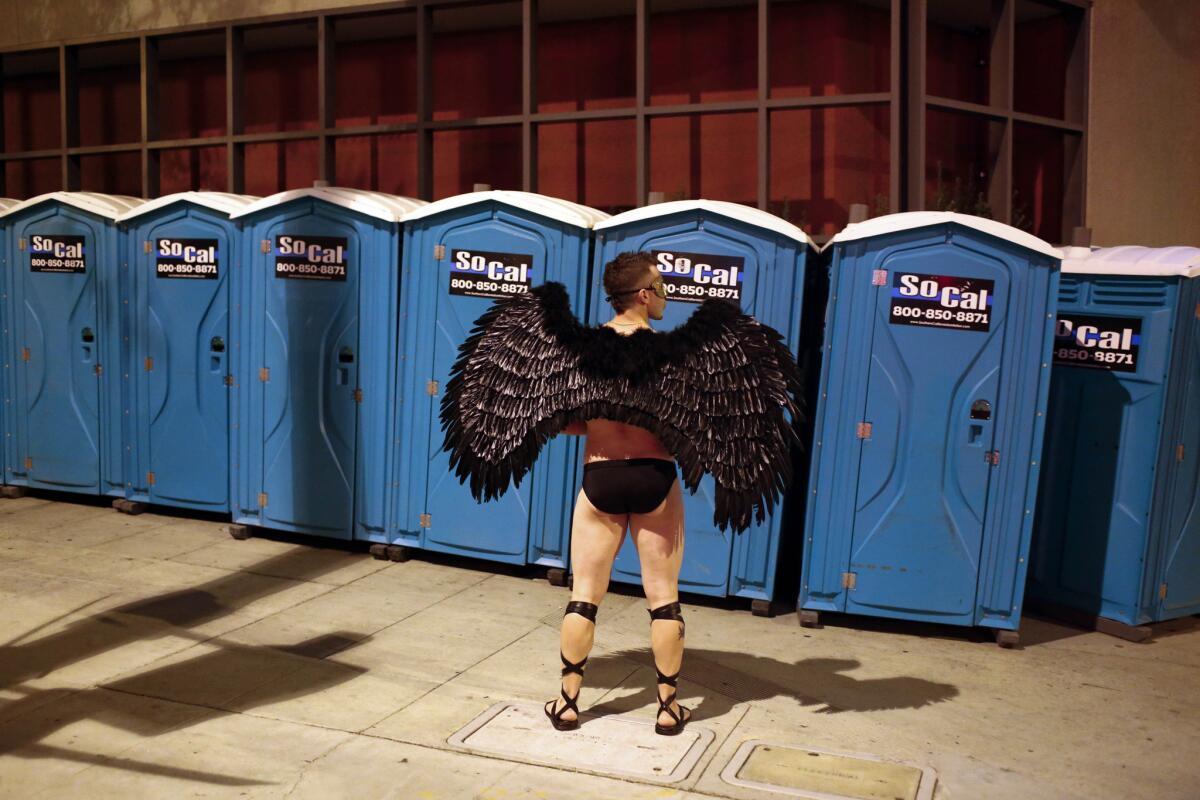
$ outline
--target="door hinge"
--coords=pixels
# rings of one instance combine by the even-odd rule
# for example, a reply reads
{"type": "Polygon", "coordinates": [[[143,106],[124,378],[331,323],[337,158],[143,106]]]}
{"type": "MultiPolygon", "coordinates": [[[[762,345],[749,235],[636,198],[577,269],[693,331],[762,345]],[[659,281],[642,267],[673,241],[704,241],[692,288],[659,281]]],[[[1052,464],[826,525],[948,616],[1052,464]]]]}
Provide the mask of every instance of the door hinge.
{"type": "Polygon", "coordinates": [[[363,393],[360,387],[355,389],[353,394],[355,402],[361,404],[363,399],[363,393]]]}
{"type": "Polygon", "coordinates": [[[234,376],[231,374],[224,376],[223,382],[225,386],[231,387],[235,385],[234,376]]]}
{"type": "Polygon", "coordinates": [[[434,260],[439,261],[443,260],[445,257],[445,245],[441,244],[435,244],[433,250],[434,260]]]}
{"type": "Polygon", "coordinates": [[[150,240],[144,240],[143,244],[144,248],[144,253],[148,254],[152,252],[152,246],[150,240]]]}
{"type": "Polygon", "coordinates": [[[268,382],[270,374],[269,368],[264,367],[259,369],[259,378],[260,382],[268,382]]]}
{"type": "Polygon", "coordinates": [[[1159,600],[1165,600],[1167,596],[1168,584],[1164,582],[1160,585],[1159,590],[1159,600]]]}
{"type": "Polygon", "coordinates": [[[153,359],[154,358],[147,356],[144,361],[144,370],[147,372],[153,371],[154,364],[153,359]]]}
{"type": "Polygon", "coordinates": [[[260,492],[258,495],[258,504],[259,508],[263,508],[267,507],[268,501],[268,494],[264,492],[260,492]]]}
{"type": "Polygon", "coordinates": [[[271,251],[271,244],[268,239],[261,240],[260,249],[263,254],[269,254],[271,251]]]}
{"type": "Polygon", "coordinates": [[[841,579],[841,587],[848,590],[854,590],[856,587],[856,573],[848,572],[843,572],[841,579]]]}
{"type": "Polygon", "coordinates": [[[101,376],[103,371],[102,365],[98,364],[94,366],[94,374],[97,376],[101,376]]]}
{"type": "Polygon", "coordinates": [[[156,480],[154,471],[148,471],[146,477],[147,485],[151,486],[155,485],[156,480]]]}
{"type": "Polygon", "coordinates": [[[33,466],[33,461],[32,457],[27,456],[24,460],[24,466],[27,471],[32,470],[33,466]]]}
{"type": "Polygon", "coordinates": [[[1000,451],[996,450],[985,452],[985,462],[993,466],[998,466],[1000,462],[1000,451]]]}
{"type": "Polygon", "coordinates": [[[424,513],[419,516],[419,526],[426,529],[431,528],[431,515],[427,513],[424,513]]]}
{"type": "Polygon", "coordinates": [[[428,395],[432,396],[436,396],[438,394],[439,388],[438,382],[435,380],[429,380],[427,384],[426,390],[428,395]]]}
{"type": "Polygon", "coordinates": [[[1176,461],[1181,462],[1185,459],[1185,445],[1181,443],[1177,445],[1176,452],[1176,461]]]}
{"type": "Polygon", "coordinates": [[[886,285],[888,274],[888,270],[879,269],[873,270],[872,277],[872,286],[882,286],[886,285]]]}
{"type": "Polygon", "coordinates": [[[872,423],[866,422],[861,422],[857,424],[856,433],[858,439],[867,439],[871,438],[873,427],[872,423]]]}
{"type": "Polygon", "coordinates": [[[28,362],[31,358],[31,350],[27,347],[23,347],[21,355],[22,361],[28,362]]]}
{"type": "Polygon", "coordinates": [[[18,240],[18,249],[22,251],[26,250],[27,244],[25,237],[18,240]]]}

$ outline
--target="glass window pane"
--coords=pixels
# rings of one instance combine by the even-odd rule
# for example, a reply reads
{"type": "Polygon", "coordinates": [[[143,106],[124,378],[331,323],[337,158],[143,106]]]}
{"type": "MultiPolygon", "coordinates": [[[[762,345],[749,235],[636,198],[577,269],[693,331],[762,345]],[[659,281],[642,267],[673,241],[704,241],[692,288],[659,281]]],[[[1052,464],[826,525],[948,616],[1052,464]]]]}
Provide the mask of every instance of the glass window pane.
{"type": "Polygon", "coordinates": [[[337,20],[335,26],[335,125],[347,127],[354,126],[411,122],[417,119],[417,96],[415,14],[404,13],[353,17],[337,20]]]}
{"type": "Polygon", "coordinates": [[[850,204],[866,203],[874,215],[888,213],[890,193],[890,113],[888,105],[788,110],[772,112],[770,120],[770,211],[815,235],[833,235],[848,223],[850,204]]]}
{"type": "Polygon", "coordinates": [[[122,42],[117,44],[78,48],[78,93],[79,145],[93,146],[137,142],[141,139],[140,115],[141,111],[139,49],[136,42],[122,42]]]}
{"type": "Polygon", "coordinates": [[[417,196],[417,135],[406,133],[365,136],[340,137],[335,140],[336,183],[340,186],[365,189],[412,197],[417,196]]]}
{"type": "Polygon", "coordinates": [[[57,51],[35,51],[28,53],[5,54],[3,58],[4,148],[6,152],[34,151],[58,148],[60,144],[60,122],[58,56],[57,51]]]}
{"type": "Polygon", "coordinates": [[[517,114],[521,113],[522,95],[521,82],[522,52],[521,7],[519,2],[436,10],[433,16],[433,115],[436,120],[468,119],[478,117],[517,114]]]}
{"type": "Polygon", "coordinates": [[[1003,130],[1003,124],[975,115],[931,109],[926,113],[926,151],[925,208],[932,210],[961,212],[988,218],[996,218],[992,188],[1003,130]]]}
{"type": "Polygon", "coordinates": [[[890,91],[891,10],[889,0],[789,0],[785,2],[777,0],[769,6],[770,90],[771,97],[802,97],[890,91]]]}
{"type": "Polygon", "coordinates": [[[202,36],[166,37],[158,40],[159,66],[158,116],[160,139],[177,139],[224,135],[226,131],[225,39],[223,34],[202,36]]]}
{"type": "Polygon", "coordinates": [[[267,26],[246,30],[244,41],[244,126],[247,133],[299,130],[318,128],[316,25],[311,24],[267,26]]]}
{"type": "Polygon", "coordinates": [[[80,173],[80,189],[84,191],[141,196],[141,155],[137,152],[130,153],[112,153],[81,157],[79,161],[80,173]]]}
{"type": "Polygon", "coordinates": [[[591,5],[572,0],[543,0],[539,4],[540,20],[537,33],[537,110],[541,112],[559,112],[586,109],[632,107],[636,102],[636,24],[634,2],[627,0],[591,5]]]}
{"type": "Polygon", "coordinates": [[[61,160],[56,158],[10,161],[5,163],[6,196],[16,199],[25,199],[49,192],[56,191],[62,188],[62,173],[61,160]]]}
{"type": "Polygon", "coordinates": [[[244,151],[245,165],[245,192],[252,195],[265,196],[284,190],[310,187],[317,178],[318,156],[318,143],[314,140],[298,140],[295,141],[247,144],[244,151]]]}
{"type": "Polygon", "coordinates": [[[1017,4],[1014,45],[1014,109],[1020,112],[1076,121],[1082,120],[1082,89],[1085,67],[1082,61],[1083,12],[1079,9],[1069,9],[1022,0],[1017,4]]]}
{"type": "Polygon", "coordinates": [[[228,185],[226,148],[222,146],[201,147],[165,150],[159,153],[160,195],[184,191],[226,191],[228,185]]]}
{"type": "Polygon", "coordinates": [[[538,192],[588,205],[611,214],[636,207],[636,123],[630,119],[540,125],[537,129],[538,157],[538,192]]]}
{"type": "Polygon", "coordinates": [[[757,98],[757,5],[745,0],[723,0],[719,2],[698,2],[694,0],[653,0],[649,25],[649,91],[651,104],[670,105],[690,103],[753,100],[757,98]]]}
{"type": "Polygon", "coordinates": [[[928,22],[926,32],[927,70],[927,94],[934,96],[982,104],[988,104],[989,96],[992,7],[991,0],[928,0],[928,22]]]}
{"type": "MultiPolygon", "coordinates": [[[[1017,123],[1014,127],[1012,224],[1052,243],[1068,242],[1070,229],[1083,223],[1077,218],[1068,218],[1067,207],[1081,208],[1080,197],[1068,197],[1071,176],[1077,165],[1080,149],[1080,136],[1048,128],[1017,123]]],[[[1081,189],[1075,188],[1076,196],[1081,189]]]]}
{"type": "Polygon", "coordinates": [[[521,189],[521,130],[519,126],[491,126],[438,132],[434,134],[433,153],[433,194],[435,199],[472,191],[474,184],[486,184],[495,189],[521,189]]]}
{"type": "Polygon", "coordinates": [[[666,200],[689,199],[704,199],[723,200],[755,205],[757,200],[757,116],[754,112],[728,114],[690,115],[653,118],[650,123],[650,191],[663,193],[666,200]]]}

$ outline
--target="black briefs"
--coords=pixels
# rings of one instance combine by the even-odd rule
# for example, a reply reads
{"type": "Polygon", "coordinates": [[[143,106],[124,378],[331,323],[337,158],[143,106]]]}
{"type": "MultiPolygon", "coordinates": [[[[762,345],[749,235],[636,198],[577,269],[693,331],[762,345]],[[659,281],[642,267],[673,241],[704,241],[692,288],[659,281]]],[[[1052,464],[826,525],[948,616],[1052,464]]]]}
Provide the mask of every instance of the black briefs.
{"type": "Polygon", "coordinates": [[[601,512],[614,515],[645,514],[653,511],[661,505],[667,496],[676,478],[676,467],[673,461],[654,458],[635,458],[637,459],[593,461],[584,465],[583,490],[590,503],[601,512]]]}

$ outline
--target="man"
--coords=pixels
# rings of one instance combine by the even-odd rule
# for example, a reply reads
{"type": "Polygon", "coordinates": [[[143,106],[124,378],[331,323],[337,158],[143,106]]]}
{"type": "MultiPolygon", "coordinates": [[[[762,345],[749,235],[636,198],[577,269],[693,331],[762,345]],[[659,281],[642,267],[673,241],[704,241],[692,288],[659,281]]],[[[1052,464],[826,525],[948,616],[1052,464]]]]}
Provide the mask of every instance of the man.
{"type": "MultiPolygon", "coordinates": [[[[606,593],[613,562],[628,529],[634,540],[641,564],[642,581],[651,617],[651,644],[658,676],[659,709],[655,730],[662,735],[678,735],[690,718],[690,711],[676,702],[676,689],[684,648],[684,624],[678,600],[678,580],[684,547],[684,508],[674,459],[660,440],[647,429],[606,419],[595,419],[565,427],[563,433],[586,436],[583,483],[573,515],[571,553],[574,578],[572,595],[561,627],[562,697],[546,703],[545,712],[557,730],[578,728],[578,700],[585,664],[593,643],[597,608],[606,593]]],[[[651,327],[650,320],[661,320],[666,304],[666,289],[653,257],[646,253],[622,253],[606,265],[602,281],[615,315],[603,326],[623,337],[651,327]]]]}

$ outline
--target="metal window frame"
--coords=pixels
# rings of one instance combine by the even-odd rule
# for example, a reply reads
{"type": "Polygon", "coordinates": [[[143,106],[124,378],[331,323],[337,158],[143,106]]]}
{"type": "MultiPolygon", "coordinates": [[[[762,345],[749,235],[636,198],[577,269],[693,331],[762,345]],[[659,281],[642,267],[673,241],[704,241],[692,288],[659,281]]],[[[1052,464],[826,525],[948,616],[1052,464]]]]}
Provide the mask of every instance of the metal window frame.
{"type": "Polygon", "coordinates": [[[309,11],[241,19],[234,23],[187,25],[136,34],[112,34],[0,49],[0,55],[57,49],[59,77],[60,148],[0,153],[0,196],[7,193],[6,164],[11,161],[57,158],[61,161],[62,189],[79,189],[82,156],[113,153],[139,153],[143,197],[159,194],[159,159],[162,150],[214,146],[226,147],[228,192],[245,191],[245,144],[309,140],[318,142],[318,180],[336,183],[336,141],[339,137],[407,133],[417,135],[417,185],[419,197],[432,200],[433,133],[437,131],[492,126],[520,126],[522,190],[537,191],[537,127],[547,123],[632,119],[636,129],[636,200],[644,205],[649,195],[649,123],[654,117],[749,112],[757,116],[756,196],[758,208],[766,209],[770,196],[770,114],[777,110],[886,105],[890,112],[890,164],[889,201],[891,210],[919,210],[924,207],[925,117],[929,109],[941,109],[1001,123],[996,173],[989,186],[989,200],[1000,222],[1012,220],[1012,145],[1014,124],[1033,124],[1077,137],[1067,149],[1067,174],[1063,194],[1064,242],[1073,226],[1084,224],[1086,185],[1088,53],[1092,21],[1090,0],[1037,0],[1044,5],[1081,10],[1081,30],[1068,67],[1068,105],[1078,109],[1074,119],[1047,118],[1013,110],[1013,76],[1015,0],[992,0],[993,27],[989,103],[979,104],[932,96],[926,93],[928,0],[891,0],[891,78],[888,92],[790,98],[770,97],[769,50],[771,0],[757,0],[757,70],[755,99],[745,101],[650,105],[649,55],[652,0],[634,0],[636,64],[634,104],[625,108],[538,113],[536,91],[539,0],[519,0],[522,41],[520,114],[434,121],[432,95],[433,11],[440,9],[486,5],[513,0],[398,0],[314,13],[309,11]],[[334,109],[337,51],[335,33],[338,19],[391,12],[416,14],[416,118],[415,122],[337,127],[334,109]],[[243,122],[244,31],[262,25],[299,22],[316,24],[318,126],[314,129],[246,134],[243,122]],[[162,37],[224,32],[226,127],[225,135],[164,140],[158,136],[159,67],[158,42],[162,37]],[[141,102],[139,142],[79,147],[78,48],[117,41],[135,43],[138,47],[141,102]]]}

